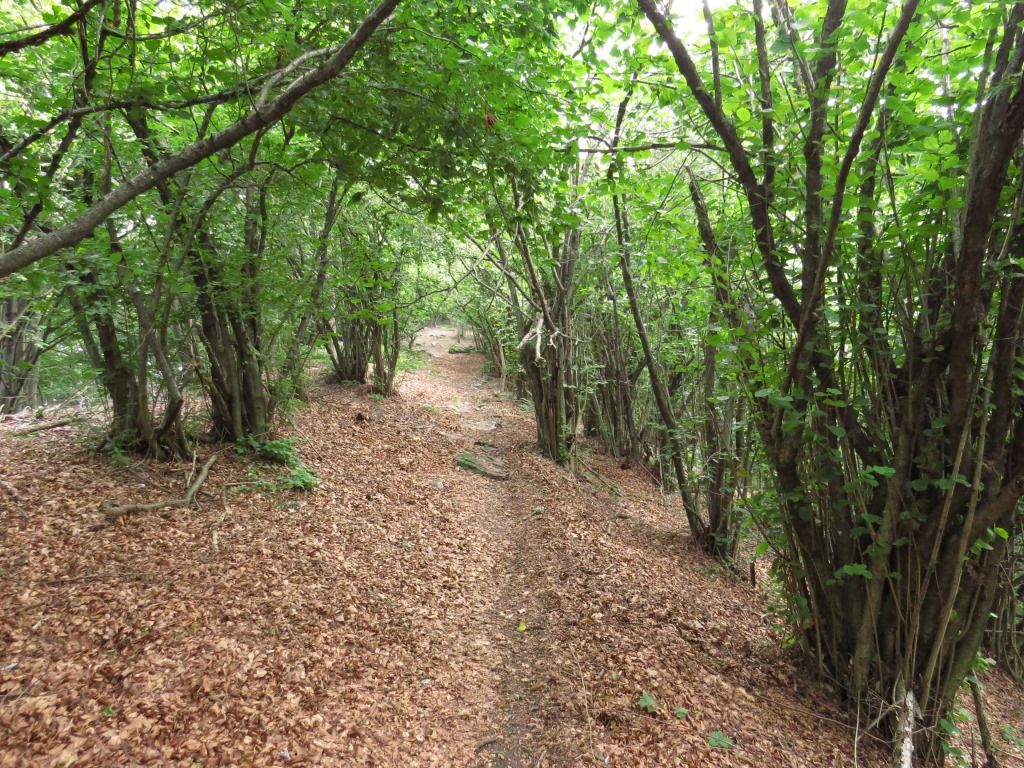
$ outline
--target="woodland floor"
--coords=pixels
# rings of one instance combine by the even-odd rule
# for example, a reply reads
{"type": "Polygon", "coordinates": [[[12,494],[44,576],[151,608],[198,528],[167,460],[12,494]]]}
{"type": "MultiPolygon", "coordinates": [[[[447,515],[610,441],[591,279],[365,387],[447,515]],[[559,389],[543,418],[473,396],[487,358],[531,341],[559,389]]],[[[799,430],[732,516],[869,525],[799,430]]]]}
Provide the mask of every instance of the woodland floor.
{"type": "MultiPolygon", "coordinates": [[[[448,354],[453,332],[434,328],[421,336],[430,367],[402,376],[400,397],[376,402],[362,386],[319,385],[288,431],[321,481],[316,491],[259,493],[236,483],[255,483],[248,462],[228,451],[219,458],[193,507],[105,521],[99,504],[179,498],[193,465],[137,463],[123,468],[94,453],[79,428],[65,426],[28,437],[0,436],[0,766],[495,766],[881,766],[888,754],[866,736],[854,757],[855,729],[850,713],[783,648],[764,589],[735,579],[690,546],[679,507],[641,469],[626,470],[595,452],[583,461],[601,480],[577,478],[537,456],[532,418],[483,374],[480,355],[448,354]],[[489,480],[456,467],[457,454],[473,450],[505,463],[511,479],[489,480]],[[658,708],[650,715],[636,704],[646,692],[658,708]]],[[[1024,695],[1004,675],[987,675],[989,716],[1007,765],[1024,765],[1024,752],[1007,737],[1024,731],[1024,695]]],[[[967,722],[961,746],[969,755],[977,728],[967,722]]],[[[267,464],[261,473],[272,480],[282,469],[267,464]]]]}

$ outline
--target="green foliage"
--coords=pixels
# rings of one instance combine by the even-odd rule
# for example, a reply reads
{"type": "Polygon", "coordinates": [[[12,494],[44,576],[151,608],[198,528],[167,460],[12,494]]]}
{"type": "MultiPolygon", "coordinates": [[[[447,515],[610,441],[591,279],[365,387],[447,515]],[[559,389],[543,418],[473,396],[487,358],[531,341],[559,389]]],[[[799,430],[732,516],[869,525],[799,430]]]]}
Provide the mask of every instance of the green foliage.
{"type": "Polygon", "coordinates": [[[841,582],[844,577],[855,576],[871,579],[872,575],[868,567],[861,563],[851,563],[843,566],[835,572],[836,580],[841,582]]]}
{"type": "Polygon", "coordinates": [[[998,729],[1000,738],[1014,747],[1019,751],[1024,751],[1024,730],[1008,723],[1000,723],[998,729]]]}
{"type": "Polygon", "coordinates": [[[318,483],[318,478],[315,472],[304,466],[290,467],[286,474],[279,476],[274,487],[275,490],[295,490],[308,491],[314,489],[318,483]]]}
{"type": "Polygon", "coordinates": [[[261,460],[288,467],[285,472],[269,478],[256,471],[251,470],[254,480],[254,487],[265,492],[296,490],[306,491],[314,489],[318,483],[316,473],[302,463],[295,440],[289,437],[265,440],[248,437],[238,442],[236,449],[241,453],[252,452],[261,460]]]}
{"type": "Polygon", "coordinates": [[[431,370],[430,358],[428,354],[422,351],[402,350],[399,355],[398,370],[412,372],[422,370],[431,370]]]}
{"type": "Polygon", "coordinates": [[[316,488],[319,481],[315,472],[306,466],[300,465],[290,467],[283,473],[268,476],[255,468],[250,468],[248,472],[249,484],[242,486],[243,490],[255,490],[262,494],[266,494],[291,490],[308,491],[316,488]]]}
{"type": "MultiPolygon", "coordinates": [[[[714,8],[713,19],[724,76],[713,83],[708,35],[682,32],[721,119],[705,119],[650,21],[618,4],[456,3],[441,14],[430,4],[403,3],[386,35],[374,36],[354,61],[359,76],[336,79],[279,121],[114,210],[75,245],[0,283],[0,338],[0,389],[25,376],[39,382],[35,400],[110,401],[105,442],[116,461],[129,462],[137,452],[179,456],[187,441],[184,420],[209,418],[215,437],[285,469],[263,489],[309,489],[316,481],[291,438],[264,439],[309,382],[302,370],[321,349],[340,381],[372,382],[376,398],[391,394],[396,370],[417,370],[426,360],[405,349],[425,325],[445,317],[472,325],[477,347],[528,413],[552,416],[553,460],[577,456],[577,420],[615,456],[660,473],[677,457],[687,471],[678,489],[707,520],[706,545],[728,561],[746,529],[757,529],[760,554],[776,553],[772,588],[787,644],[804,642],[842,685],[857,667],[869,677],[903,669],[933,688],[924,733],[938,733],[973,654],[931,659],[910,619],[951,598],[956,646],[988,616],[985,572],[1020,546],[1010,511],[959,543],[965,521],[989,514],[1018,462],[1009,430],[1022,408],[1018,298],[1019,260],[1012,234],[1022,171],[1014,140],[1002,153],[979,143],[1010,135],[1011,121],[988,115],[1019,85],[1019,30],[1005,3],[922,4],[857,146],[849,144],[895,19],[892,2],[795,3],[786,25],[770,24],[762,37],[748,8],[714,8]],[[884,658],[867,605],[900,625],[887,628],[915,658],[884,658]],[[679,426],[668,435],[652,405],[652,377],[662,370],[679,426]],[[828,8],[842,6],[839,27],[823,42],[828,8]],[[978,176],[978,162],[1008,157],[999,173],[978,176]],[[650,331],[652,363],[641,350],[638,327],[650,331]],[[632,269],[635,312],[621,265],[632,269]],[[940,570],[927,563],[928,552],[943,553],[940,570]],[[851,655],[850,637],[870,645],[851,655]]],[[[357,2],[229,3],[206,15],[190,5],[113,1],[96,5],[72,30],[0,56],[0,224],[4,248],[57,229],[164,157],[230,126],[265,86],[270,99],[316,60],[303,57],[345,40],[367,10],[357,2]]],[[[60,18],[60,3],[7,3],[0,3],[2,28],[35,31],[60,18]]],[[[895,691],[894,680],[871,680],[848,690],[895,691]]],[[[646,692],[637,706],[657,710],[646,692]]],[[[1017,607],[1002,619],[1018,626],[1017,607]]]]}
{"type": "Polygon", "coordinates": [[[290,437],[267,440],[261,440],[251,436],[247,436],[238,441],[237,448],[240,452],[251,452],[256,454],[260,459],[292,467],[298,466],[301,461],[295,439],[290,437]]]}
{"type": "Polygon", "coordinates": [[[728,737],[721,731],[715,731],[709,736],[708,743],[712,748],[727,749],[733,747],[735,742],[732,738],[728,737]]]}
{"type": "Polygon", "coordinates": [[[658,706],[655,698],[650,694],[644,691],[637,702],[637,706],[642,709],[651,714],[657,713],[658,706]]]}
{"type": "Polygon", "coordinates": [[[107,447],[112,460],[120,467],[127,467],[131,465],[132,461],[132,457],[124,450],[120,446],[116,440],[108,443],[107,447]]]}

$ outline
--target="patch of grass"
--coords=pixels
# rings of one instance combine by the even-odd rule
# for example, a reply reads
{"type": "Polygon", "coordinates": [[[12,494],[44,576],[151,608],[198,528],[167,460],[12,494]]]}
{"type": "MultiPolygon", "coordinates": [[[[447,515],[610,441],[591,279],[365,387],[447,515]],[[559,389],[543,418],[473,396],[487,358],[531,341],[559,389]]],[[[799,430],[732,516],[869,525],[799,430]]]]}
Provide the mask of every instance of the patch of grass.
{"type": "Polygon", "coordinates": [[[404,349],[400,351],[397,368],[400,371],[412,372],[422,370],[434,370],[430,363],[430,354],[423,350],[410,350],[404,349]]]}

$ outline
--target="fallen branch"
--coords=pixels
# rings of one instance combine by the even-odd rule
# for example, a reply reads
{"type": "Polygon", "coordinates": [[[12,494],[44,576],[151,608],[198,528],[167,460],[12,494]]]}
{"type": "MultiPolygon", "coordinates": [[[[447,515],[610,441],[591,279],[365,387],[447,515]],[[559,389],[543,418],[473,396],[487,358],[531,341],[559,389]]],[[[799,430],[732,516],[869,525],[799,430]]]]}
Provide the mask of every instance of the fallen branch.
{"type": "Polygon", "coordinates": [[[475,748],[475,752],[478,753],[488,746],[499,743],[503,740],[500,736],[493,736],[483,740],[479,742],[475,748]]]}
{"type": "Polygon", "coordinates": [[[214,454],[207,461],[201,469],[195,481],[189,488],[185,496],[179,499],[148,503],[131,504],[119,506],[112,506],[108,502],[104,502],[101,507],[107,519],[113,521],[125,515],[137,512],[153,511],[166,508],[183,508],[191,505],[196,494],[205,481],[209,471],[219,454],[214,454]]]}
{"type": "Polygon", "coordinates": [[[74,418],[69,418],[60,420],[47,422],[32,426],[12,431],[11,434],[18,436],[22,436],[69,425],[74,423],[80,419],[74,418]]]}
{"type": "Polygon", "coordinates": [[[622,492],[618,485],[604,475],[587,464],[581,459],[577,457],[576,461],[585,471],[590,473],[594,479],[599,481],[604,485],[598,485],[594,483],[592,479],[588,478],[580,473],[584,480],[599,490],[606,490],[612,495],[622,498],[626,498],[626,494],[622,492]]]}
{"type": "Polygon", "coordinates": [[[985,768],[1001,768],[1001,762],[995,748],[982,695],[981,687],[976,679],[971,679],[970,686],[976,709],[976,717],[984,753],[986,757],[985,768]]]}

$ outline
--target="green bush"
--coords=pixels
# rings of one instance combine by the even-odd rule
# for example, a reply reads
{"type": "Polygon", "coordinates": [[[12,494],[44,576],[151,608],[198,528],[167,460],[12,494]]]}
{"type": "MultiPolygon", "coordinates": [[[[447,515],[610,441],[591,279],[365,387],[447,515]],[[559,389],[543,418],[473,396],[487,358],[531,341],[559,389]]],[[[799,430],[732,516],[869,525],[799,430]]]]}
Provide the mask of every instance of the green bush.
{"type": "Polygon", "coordinates": [[[315,472],[304,466],[299,466],[293,467],[285,474],[279,477],[274,490],[299,490],[306,491],[314,489],[318,483],[318,478],[315,472]]]}
{"type": "Polygon", "coordinates": [[[240,453],[248,451],[256,454],[260,459],[292,467],[296,467],[301,464],[297,446],[293,438],[280,438],[263,441],[250,436],[242,439],[238,444],[240,453]]]}

